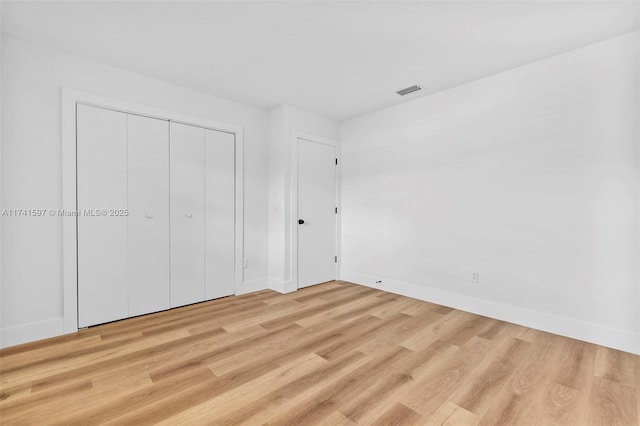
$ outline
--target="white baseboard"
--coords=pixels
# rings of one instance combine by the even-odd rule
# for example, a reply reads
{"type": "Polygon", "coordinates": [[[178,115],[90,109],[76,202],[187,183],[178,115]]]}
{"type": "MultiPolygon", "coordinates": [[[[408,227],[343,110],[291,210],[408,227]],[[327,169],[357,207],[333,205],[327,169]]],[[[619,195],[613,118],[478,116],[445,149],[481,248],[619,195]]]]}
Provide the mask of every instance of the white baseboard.
{"type": "Polygon", "coordinates": [[[284,294],[292,292],[297,290],[296,284],[292,280],[284,281],[279,279],[271,278],[269,281],[269,288],[273,290],[284,294]]]}
{"type": "Polygon", "coordinates": [[[56,319],[16,326],[3,328],[1,331],[2,335],[1,341],[2,343],[2,347],[8,347],[42,339],[58,336],[63,334],[63,318],[56,318],[56,319]]]}
{"type": "Polygon", "coordinates": [[[239,289],[236,289],[236,295],[240,295],[258,291],[268,289],[269,287],[269,278],[262,278],[243,282],[239,289]]]}
{"type": "Polygon", "coordinates": [[[380,278],[349,271],[341,271],[342,280],[389,292],[422,300],[509,322],[547,332],[576,339],[640,355],[640,333],[627,330],[616,329],[601,325],[556,315],[503,304],[424,286],[383,278],[381,283],[376,283],[380,278]]]}

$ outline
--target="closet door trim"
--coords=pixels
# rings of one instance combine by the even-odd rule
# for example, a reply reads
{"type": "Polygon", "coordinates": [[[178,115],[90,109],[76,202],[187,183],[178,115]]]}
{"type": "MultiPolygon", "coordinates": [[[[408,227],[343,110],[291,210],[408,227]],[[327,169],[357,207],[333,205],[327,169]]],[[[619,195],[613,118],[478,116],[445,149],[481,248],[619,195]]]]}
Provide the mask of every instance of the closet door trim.
{"type": "MultiPolygon", "coordinates": [[[[243,128],[238,125],[216,121],[102,96],[67,88],[61,88],[62,135],[62,211],[77,211],[77,129],[76,125],[77,105],[81,104],[183,124],[234,134],[235,139],[235,294],[241,294],[243,282],[243,227],[244,221],[243,190],[243,128]]],[[[77,217],[72,215],[61,216],[63,227],[62,234],[63,256],[63,327],[62,334],[78,331],[78,302],[77,217]]]]}

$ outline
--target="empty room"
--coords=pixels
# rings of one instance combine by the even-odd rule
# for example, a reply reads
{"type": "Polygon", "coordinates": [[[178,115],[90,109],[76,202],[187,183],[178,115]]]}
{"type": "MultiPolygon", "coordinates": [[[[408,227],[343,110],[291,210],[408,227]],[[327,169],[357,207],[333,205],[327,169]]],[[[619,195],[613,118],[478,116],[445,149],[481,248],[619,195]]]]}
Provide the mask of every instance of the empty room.
{"type": "Polygon", "coordinates": [[[640,425],[640,1],[0,1],[0,74],[0,425],[545,425],[640,425]]]}

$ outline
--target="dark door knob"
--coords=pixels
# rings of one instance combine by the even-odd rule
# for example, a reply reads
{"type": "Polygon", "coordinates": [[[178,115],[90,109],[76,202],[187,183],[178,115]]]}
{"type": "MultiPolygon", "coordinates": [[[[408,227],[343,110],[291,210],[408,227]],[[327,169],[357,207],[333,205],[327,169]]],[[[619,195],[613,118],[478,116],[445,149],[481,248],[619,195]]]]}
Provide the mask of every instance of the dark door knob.
{"type": "Polygon", "coordinates": [[[300,219],[298,220],[298,224],[304,224],[304,220],[300,219]]]}

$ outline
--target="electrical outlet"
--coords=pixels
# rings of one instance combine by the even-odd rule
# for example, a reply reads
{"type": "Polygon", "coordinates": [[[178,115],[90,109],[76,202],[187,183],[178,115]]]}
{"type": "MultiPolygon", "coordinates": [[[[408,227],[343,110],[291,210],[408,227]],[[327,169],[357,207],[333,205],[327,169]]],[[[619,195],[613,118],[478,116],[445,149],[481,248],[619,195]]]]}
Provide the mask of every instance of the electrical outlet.
{"type": "Polygon", "coordinates": [[[472,272],[471,281],[474,283],[479,283],[480,279],[480,277],[479,272],[472,272]]]}
{"type": "Polygon", "coordinates": [[[243,268],[249,268],[249,262],[248,258],[244,258],[243,261],[243,268]]]}

